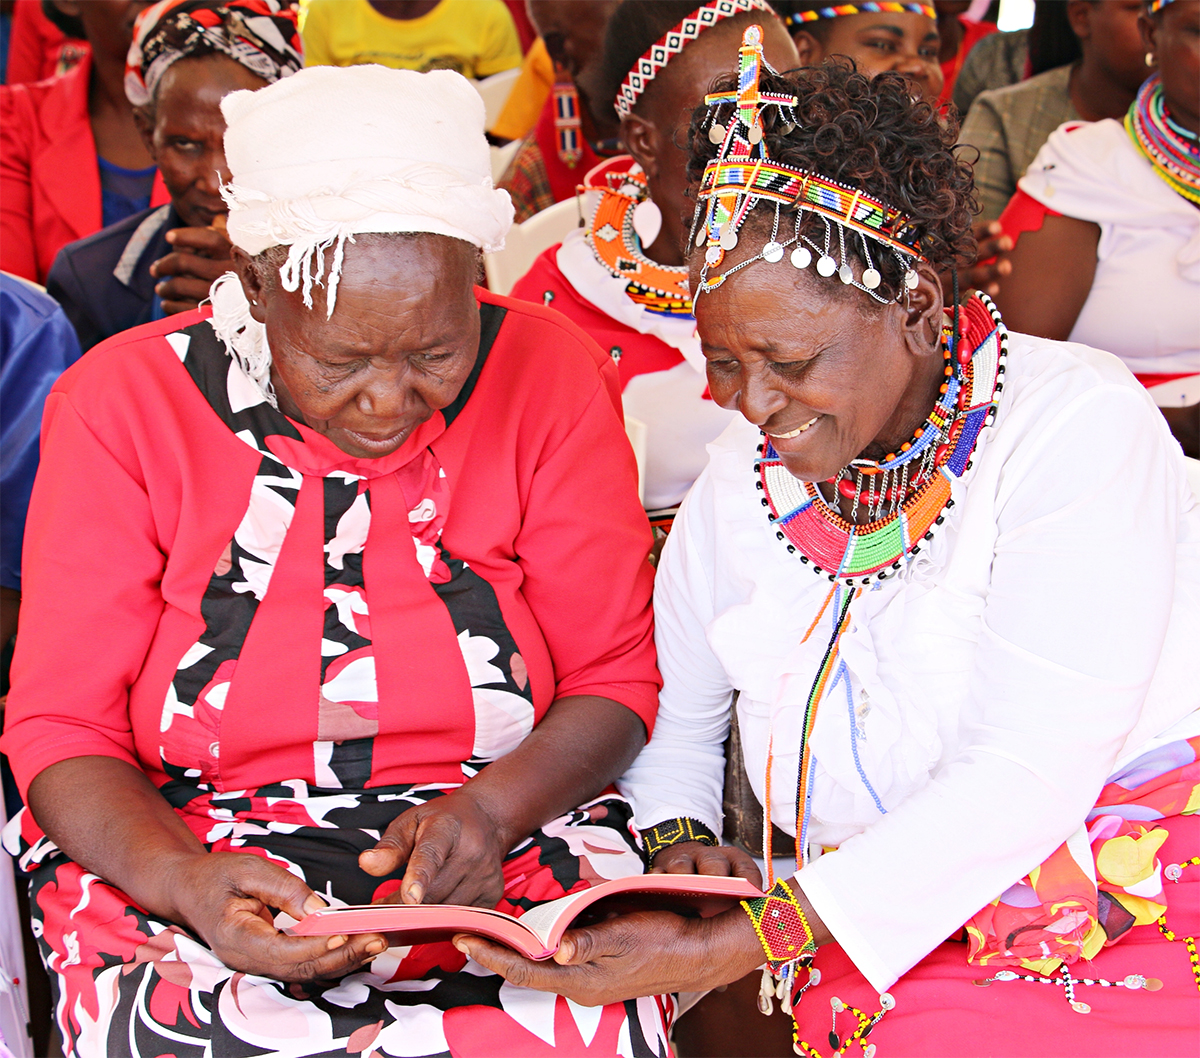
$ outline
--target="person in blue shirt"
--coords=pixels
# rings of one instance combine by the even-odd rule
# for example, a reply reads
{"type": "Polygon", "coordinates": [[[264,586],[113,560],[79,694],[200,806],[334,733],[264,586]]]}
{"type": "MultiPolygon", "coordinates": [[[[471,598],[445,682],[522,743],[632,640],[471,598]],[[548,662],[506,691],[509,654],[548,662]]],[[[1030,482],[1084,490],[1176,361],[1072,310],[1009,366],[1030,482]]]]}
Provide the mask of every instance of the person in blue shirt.
{"type": "Polygon", "coordinates": [[[36,285],[8,273],[0,272],[0,644],[7,645],[16,632],[21,586],[21,547],[30,495],[38,465],[41,416],[46,396],[61,373],[81,356],[79,342],[61,307],[36,285]]]}

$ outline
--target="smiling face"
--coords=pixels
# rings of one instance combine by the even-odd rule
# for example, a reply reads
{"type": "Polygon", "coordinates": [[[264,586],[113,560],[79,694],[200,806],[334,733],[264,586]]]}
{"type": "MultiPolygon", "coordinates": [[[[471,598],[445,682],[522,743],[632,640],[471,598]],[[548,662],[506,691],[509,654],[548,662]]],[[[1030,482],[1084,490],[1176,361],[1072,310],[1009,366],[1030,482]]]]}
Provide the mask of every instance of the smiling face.
{"type": "MultiPolygon", "coordinates": [[[[877,305],[856,289],[840,290],[808,270],[794,270],[786,260],[778,265],[759,261],[729,278],[720,288],[696,299],[695,312],[712,398],[725,409],[736,410],[770,437],[789,472],[803,481],[826,481],[859,455],[877,459],[909,438],[934,405],[944,363],[933,321],[941,321],[941,296],[935,272],[919,265],[920,282],[907,302],[877,305]]],[[[692,288],[698,286],[698,254],[692,260],[692,288]]],[[[755,232],[743,241],[760,247],[763,239],[755,232]]],[[[741,246],[721,267],[739,263],[741,246]]]]}
{"type": "Polygon", "coordinates": [[[814,65],[833,55],[843,55],[853,59],[858,69],[870,77],[889,70],[911,78],[919,89],[921,98],[931,103],[938,98],[945,81],[938,61],[939,37],[936,21],[916,13],[896,12],[847,15],[808,24],[795,32],[794,37],[802,65],[814,65]]]}
{"type": "Polygon", "coordinates": [[[179,60],[169,67],[159,84],[154,107],[137,111],[138,122],[149,151],[164,179],[176,209],[188,227],[208,227],[215,216],[228,213],[219,192],[220,182],[230,180],[222,143],[226,126],[219,104],[222,98],[234,90],[262,88],[267,82],[225,55],[215,55],[179,60]]]}
{"type": "Polygon", "coordinates": [[[324,435],[346,453],[359,458],[377,458],[398,450],[414,429],[457,398],[476,360],[479,337],[479,317],[473,291],[478,251],[461,240],[435,235],[404,236],[358,235],[354,244],[348,242],[333,316],[326,320],[323,294],[314,291],[314,308],[305,308],[300,292],[281,289],[277,268],[235,249],[235,263],[254,318],[265,325],[272,358],[271,378],[283,413],[324,435]]]}

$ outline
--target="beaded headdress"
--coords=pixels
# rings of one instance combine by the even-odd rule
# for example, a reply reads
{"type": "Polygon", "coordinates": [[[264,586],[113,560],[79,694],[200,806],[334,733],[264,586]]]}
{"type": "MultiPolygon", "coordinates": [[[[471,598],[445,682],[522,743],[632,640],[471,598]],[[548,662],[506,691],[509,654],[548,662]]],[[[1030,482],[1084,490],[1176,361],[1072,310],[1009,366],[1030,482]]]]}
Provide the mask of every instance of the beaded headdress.
{"type": "Polygon", "coordinates": [[[779,263],[791,245],[790,264],[804,270],[815,258],[818,275],[829,278],[836,273],[844,284],[856,286],[881,303],[890,300],[877,293],[882,281],[869,245],[876,244],[876,254],[890,252],[898,259],[905,274],[905,288],[912,288],[918,279],[911,262],[924,259],[919,249],[917,232],[906,214],[862,192],[819,173],[783,165],[770,160],[764,134],[764,114],[774,106],[786,135],[798,122],[794,109],[797,97],[759,92],[762,68],[774,72],[763,57],[761,26],[751,25],[743,33],[736,90],[705,95],[709,112],[701,127],[720,151],[706,166],[699,187],[690,243],[697,248],[707,245],[695,296],[717,289],[727,277],[758,260],[779,263]],[[771,236],[758,253],[710,279],[710,270],[720,266],[727,252],[737,246],[739,229],[759,201],[775,203],[775,218],[771,236]],[[800,231],[803,213],[817,214],[824,223],[823,244],[800,231]],[[866,267],[857,278],[846,249],[847,238],[859,238],[866,267]],[[779,229],[783,207],[795,210],[795,231],[782,242],[779,229]],[[718,120],[721,108],[734,106],[727,125],[718,120]],[[833,258],[835,241],[839,259],[833,258]]]}
{"type": "Polygon", "coordinates": [[[1148,14],[1156,14],[1173,1],[1171,0],[1150,0],[1148,7],[1148,14]]]}
{"type": "Polygon", "coordinates": [[[861,3],[832,5],[793,13],[786,17],[785,22],[791,28],[799,27],[805,23],[845,16],[870,13],[911,13],[920,14],[936,20],[936,9],[932,3],[902,2],[859,2],[861,3]]]}
{"type": "Polygon", "coordinates": [[[614,103],[615,110],[621,118],[628,116],[640,97],[658,74],[700,34],[725,19],[741,13],[758,10],[774,14],[769,3],[764,0],[709,0],[669,30],[644,53],[627,73],[618,90],[614,103]]]}

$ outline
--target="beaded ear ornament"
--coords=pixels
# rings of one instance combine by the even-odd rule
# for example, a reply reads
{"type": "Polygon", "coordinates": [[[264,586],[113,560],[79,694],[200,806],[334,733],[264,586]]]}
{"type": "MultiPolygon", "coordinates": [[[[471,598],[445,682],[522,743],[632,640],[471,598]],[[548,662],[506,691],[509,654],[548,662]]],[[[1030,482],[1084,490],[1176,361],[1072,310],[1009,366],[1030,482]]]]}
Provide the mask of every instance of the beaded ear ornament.
{"type": "Polygon", "coordinates": [[[817,273],[826,279],[836,274],[843,284],[855,286],[883,304],[891,300],[878,292],[883,280],[872,253],[893,253],[904,271],[903,291],[915,287],[918,279],[911,262],[922,261],[915,230],[908,216],[858,190],[815,172],[778,164],[770,159],[764,133],[764,119],[773,107],[785,135],[798,125],[795,96],[760,92],[762,68],[775,72],[763,57],[761,26],[746,27],[739,52],[737,90],[705,95],[709,112],[704,125],[711,142],[720,146],[717,156],[706,164],[697,196],[689,247],[705,248],[696,297],[719,288],[729,276],[762,259],[773,264],[783,261],[788,247],[794,247],[787,259],[794,268],[805,269],[815,261],[817,273]],[[756,254],[710,278],[710,274],[738,244],[741,227],[758,202],[774,202],[775,215],[770,238],[756,254]],[[819,215],[825,224],[821,243],[800,231],[804,212],[819,215]],[[865,267],[858,276],[847,253],[847,238],[859,238],[865,267]],[[785,207],[794,210],[794,233],[781,241],[781,213],[785,207]],[[722,109],[733,107],[726,124],[720,120],[722,109]]]}

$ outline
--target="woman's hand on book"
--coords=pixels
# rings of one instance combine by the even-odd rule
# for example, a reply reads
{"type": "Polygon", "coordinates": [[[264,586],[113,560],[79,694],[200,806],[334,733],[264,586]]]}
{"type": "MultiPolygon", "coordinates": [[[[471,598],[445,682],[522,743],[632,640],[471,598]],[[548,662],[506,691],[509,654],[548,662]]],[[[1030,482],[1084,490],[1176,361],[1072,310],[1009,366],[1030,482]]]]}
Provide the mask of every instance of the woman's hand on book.
{"type": "Polygon", "coordinates": [[[560,994],[585,1006],[597,1006],[649,995],[713,989],[745,976],[763,963],[763,950],[744,911],[738,906],[711,919],[686,918],[666,911],[644,911],[616,917],[589,927],[567,931],[553,960],[531,961],[506,947],[469,934],[454,937],[454,945],[485,968],[502,976],[511,984],[560,994]]]}
{"type": "Polygon", "coordinates": [[[732,846],[711,847],[700,842],[689,841],[672,845],[660,851],[655,857],[649,873],[654,874],[694,874],[737,877],[744,878],[757,887],[761,887],[761,874],[753,859],[742,849],[732,846]]]}
{"type": "Polygon", "coordinates": [[[509,846],[503,828],[484,810],[468,784],[446,795],[408,809],[393,820],[376,846],[359,855],[360,867],[370,875],[385,876],[407,864],[400,888],[387,900],[407,904],[456,904],[495,908],[504,890],[502,862],[509,846]]]}

